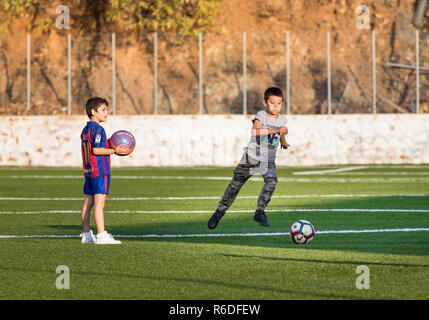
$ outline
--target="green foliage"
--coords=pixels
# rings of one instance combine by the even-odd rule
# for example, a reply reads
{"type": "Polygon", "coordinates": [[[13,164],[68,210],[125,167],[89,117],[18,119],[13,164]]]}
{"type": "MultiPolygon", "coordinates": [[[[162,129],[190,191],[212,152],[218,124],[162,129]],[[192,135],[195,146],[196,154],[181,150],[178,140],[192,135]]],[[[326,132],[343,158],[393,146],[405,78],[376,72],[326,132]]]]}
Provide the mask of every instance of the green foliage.
{"type": "Polygon", "coordinates": [[[2,21],[0,24],[0,32],[4,32],[9,30],[11,22],[15,18],[29,19],[33,15],[34,9],[38,4],[38,0],[0,0],[0,21],[2,21]]]}
{"type": "MultiPolygon", "coordinates": [[[[214,26],[219,6],[222,0],[148,0],[144,1],[134,0],[115,0],[101,1],[97,4],[90,0],[76,0],[68,3],[72,18],[82,15],[88,16],[88,11],[94,18],[98,14],[102,14],[105,22],[118,31],[145,31],[176,32],[184,36],[195,35],[214,26]]],[[[45,16],[51,6],[56,6],[60,3],[54,4],[40,0],[0,0],[0,18],[3,22],[0,26],[0,30],[7,31],[14,19],[27,19],[30,28],[37,27],[45,31],[55,28],[55,16],[45,16]]],[[[83,29],[87,28],[89,24],[73,25],[72,19],[72,27],[83,29]]]]}
{"type": "Polygon", "coordinates": [[[39,1],[36,0],[2,0],[0,3],[0,7],[3,11],[7,12],[12,15],[18,15],[20,14],[25,10],[30,8],[39,1]]]}
{"type": "Polygon", "coordinates": [[[123,1],[115,0],[111,0],[109,9],[107,10],[106,15],[109,20],[118,24],[123,30],[128,31],[138,30],[147,31],[159,31],[163,32],[170,31],[176,31],[182,35],[195,35],[204,30],[214,25],[220,0],[157,0],[143,1],[127,0],[123,1]]]}

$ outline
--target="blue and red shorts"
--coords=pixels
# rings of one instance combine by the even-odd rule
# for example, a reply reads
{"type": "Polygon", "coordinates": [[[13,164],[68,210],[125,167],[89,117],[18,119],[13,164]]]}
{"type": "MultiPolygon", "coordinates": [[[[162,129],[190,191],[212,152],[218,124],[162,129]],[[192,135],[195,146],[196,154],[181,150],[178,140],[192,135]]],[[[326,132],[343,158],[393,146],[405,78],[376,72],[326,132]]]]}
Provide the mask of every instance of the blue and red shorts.
{"type": "Polygon", "coordinates": [[[99,194],[107,194],[109,193],[110,183],[110,175],[105,175],[107,176],[102,176],[91,178],[85,177],[84,192],[84,194],[88,195],[99,194]]]}

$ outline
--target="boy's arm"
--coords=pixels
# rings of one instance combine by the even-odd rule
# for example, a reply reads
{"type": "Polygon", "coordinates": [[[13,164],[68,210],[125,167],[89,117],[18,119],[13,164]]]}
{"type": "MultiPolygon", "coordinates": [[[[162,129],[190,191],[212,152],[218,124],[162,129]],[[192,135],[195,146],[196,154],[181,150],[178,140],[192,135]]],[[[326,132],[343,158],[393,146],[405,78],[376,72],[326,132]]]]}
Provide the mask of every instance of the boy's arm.
{"type": "Polygon", "coordinates": [[[281,134],[280,139],[281,147],[282,149],[286,149],[290,146],[286,141],[285,134],[281,134]]]}
{"type": "Polygon", "coordinates": [[[104,155],[121,154],[125,154],[127,153],[129,148],[123,145],[119,145],[119,146],[113,149],[109,148],[93,148],[92,151],[94,155],[104,155]]]}
{"type": "Polygon", "coordinates": [[[115,154],[115,149],[101,148],[93,148],[92,151],[94,155],[110,155],[115,154]]]}
{"type": "Polygon", "coordinates": [[[261,122],[257,119],[255,119],[253,124],[252,131],[252,136],[260,136],[265,135],[274,134],[278,133],[287,134],[288,130],[287,127],[283,126],[279,128],[271,129],[266,129],[259,127],[261,126],[261,122]]]}

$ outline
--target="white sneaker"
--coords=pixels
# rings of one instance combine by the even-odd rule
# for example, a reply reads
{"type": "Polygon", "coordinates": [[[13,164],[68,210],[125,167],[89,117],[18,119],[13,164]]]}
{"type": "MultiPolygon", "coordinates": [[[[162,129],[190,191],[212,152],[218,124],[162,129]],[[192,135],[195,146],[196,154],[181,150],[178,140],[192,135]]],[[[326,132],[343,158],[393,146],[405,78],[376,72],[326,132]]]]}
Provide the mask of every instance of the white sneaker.
{"type": "Polygon", "coordinates": [[[121,244],[121,241],[117,240],[115,240],[111,234],[107,233],[107,231],[103,231],[105,232],[99,233],[98,232],[97,236],[96,244],[121,244]]]}
{"type": "Polygon", "coordinates": [[[81,243],[88,244],[92,244],[96,243],[96,239],[93,234],[93,232],[91,229],[90,232],[84,232],[80,234],[81,238],[82,236],[81,243]]]}

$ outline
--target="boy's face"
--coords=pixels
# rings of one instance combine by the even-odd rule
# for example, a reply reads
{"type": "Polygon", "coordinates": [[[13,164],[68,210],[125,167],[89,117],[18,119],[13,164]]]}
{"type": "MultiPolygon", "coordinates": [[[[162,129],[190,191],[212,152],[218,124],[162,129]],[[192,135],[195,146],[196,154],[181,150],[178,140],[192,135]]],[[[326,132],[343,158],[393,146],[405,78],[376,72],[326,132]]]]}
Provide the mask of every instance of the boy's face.
{"type": "Polygon", "coordinates": [[[282,106],[283,99],[282,97],[271,95],[266,102],[264,99],[263,103],[266,108],[267,108],[267,112],[272,115],[276,115],[279,114],[280,111],[282,106]]]}
{"type": "Polygon", "coordinates": [[[104,103],[97,108],[97,111],[93,110],[92,113],[92,119],[93,117],[95,121],[99,123],[101,122],[105,122],[107,119],[108,112],[108,108],[104,103]]]}

